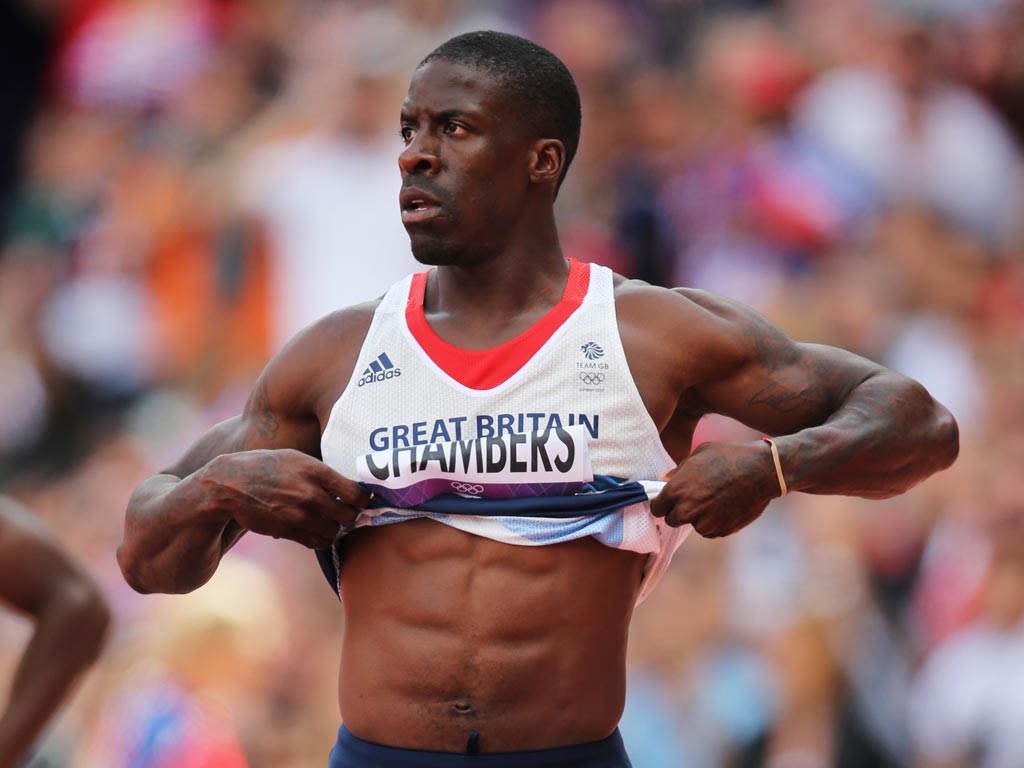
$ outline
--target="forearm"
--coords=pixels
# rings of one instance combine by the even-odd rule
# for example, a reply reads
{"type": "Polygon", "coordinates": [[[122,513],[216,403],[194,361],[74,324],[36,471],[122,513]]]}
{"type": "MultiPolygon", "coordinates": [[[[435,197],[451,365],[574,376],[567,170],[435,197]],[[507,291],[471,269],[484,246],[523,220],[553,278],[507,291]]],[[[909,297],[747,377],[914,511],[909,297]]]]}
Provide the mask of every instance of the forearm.
{"type": "Polygon", "coordinates": [[[956,458],[959,448],[957,425],[950,413],[933,399],[922,386],[912,380],[889,371],[881,371],[871,376],[854,388],[823,424],[776,438],[788,489],[817,494],[840,494],[884,499],[903,492],[935,472],[949,466],[956,458]]]}
{"type": "Polygon", "coordinates": [[[203,469],[183,479],[169,474],[156,475],[141,483],[131,497],[126,514],[124,538],[118,550],[118,561],[127,582],[138,592],[186,593],[207,582],[216,569],[223,554],[244,532],[217,503],[216,497],[204,483],[203,469]]]}
{"type": "Polygon", "coordinates": [[[109,621],[109,613],[102,598],[91,586],[72,582],[66,585],[42,606],[36,618],[35,630],[18,666],[8,701],[0,720],[0,765],[14,765],[32,745],[53,714],[67,697],[78,678],[98,658],[109,621]]]}

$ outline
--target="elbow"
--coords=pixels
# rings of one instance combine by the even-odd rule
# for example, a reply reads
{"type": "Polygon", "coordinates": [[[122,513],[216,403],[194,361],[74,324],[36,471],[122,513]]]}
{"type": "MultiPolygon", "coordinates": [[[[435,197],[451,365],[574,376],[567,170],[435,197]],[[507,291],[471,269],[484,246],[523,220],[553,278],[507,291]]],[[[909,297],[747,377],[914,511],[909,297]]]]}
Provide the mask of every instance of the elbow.
{"type": "Polygon", "coordinates": [[[927,390],[918,382],[909,379],[908,388],[902,401],[907,412],[914,414],[914,426],[909,432],[911,443],[916,446],[917,463],[926,476],[950,467],[958,457],[960,448],[959,427],[953,414],[941,403],[933,398],[927,390]]]}
{"type": "Polygon", "coordinates": [[[133,590],[141,594],[185,594],[193,591],[204,585],[212,576],[216,566],[187,573],[179,572],[176,576],[162,575],[159,568],[153,566],[149,560],[131,552],[131,546],[123,540],[116,552],[117,561],[124,579],[133,590]]]}
{"type": "Polygon", "coordinates": [[[128,585],[139,594],[149,594],[158,591],[149,587],[145,581],[143,571],[138,560],[130,556],[127,544],[123,540],[116,550],[117,561],[123,577],[128,585]]]}
{"type": "Polygon", "coordinates": [[[958,424],[952,414],[943,406],[937,405],[938,411],[935,430],[939,459],[939,469],[945,469],[952,465],[958,456],[960,447],[958,424]]]}

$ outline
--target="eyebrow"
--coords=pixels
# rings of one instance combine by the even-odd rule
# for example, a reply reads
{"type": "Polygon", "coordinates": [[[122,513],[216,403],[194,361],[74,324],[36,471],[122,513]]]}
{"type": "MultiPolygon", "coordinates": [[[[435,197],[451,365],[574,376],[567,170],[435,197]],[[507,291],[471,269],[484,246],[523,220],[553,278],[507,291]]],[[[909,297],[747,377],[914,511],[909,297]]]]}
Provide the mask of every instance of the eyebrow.
{"type": "MultiPolygon", "coordinates": [[[[480,119],[483,117],[482,113],[472,110],[453,108],[432,113],[428,112],[429,116],[436,121],[442,121],[459,118],[467,118],[473,120],[480,119]]],[[[400,120],[406,120],[411,118],[411,114],[406,107],[403,107],[400,116],[400,120]]]]}

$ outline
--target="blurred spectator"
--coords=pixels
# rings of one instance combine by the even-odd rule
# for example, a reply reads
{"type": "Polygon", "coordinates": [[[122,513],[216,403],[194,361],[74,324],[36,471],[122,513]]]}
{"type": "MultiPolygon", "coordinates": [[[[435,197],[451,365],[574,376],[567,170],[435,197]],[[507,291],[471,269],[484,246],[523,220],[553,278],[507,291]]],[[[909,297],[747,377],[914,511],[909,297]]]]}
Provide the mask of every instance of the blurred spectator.
{"type": "Polygon", "coordinates": [[[103,710],[96,738],[88,758],[89,764],[109,768],[170,768],[177,765],[199,768],[246,768],[251,764],[243,747],[243,737],[258,728],[246,722],[247,709],[258,711],[264,701],[271,663],[284,647],[286,629],[280,621],[282,611],[276,587],[261,568],[237,557],[224,572],[187,600],[159,597],[151,599],[138,625],[133,648],[103,710]]]}
{"type": "Polygon", "coordinates": [[[626,712],[620,727],[634,766],[674,768],[681,764],[698,768],[722,765],[732,745],[752,739],[765,728],[773,709],[770,675],[766,665],[729,625],[728,587],[721,550],[704,541],[696,542],[691,555],[671,570],[635,615],[630,649],[626,712]]]}
{"type": "Polygon", "coordinates": [[[0,93],[4,94],[0,102],[0,236],[2,236],[22,170],[23,142],[39,102],[47,63],[55,35],[56,20],[52,9],[43,4],[23,0],[19,2],[8,2],[0,6],[0,93]]]}
{"type": "Polygon", "coordinates": [[[916,765],[925,768],[959,768],[966,765],[981,768],[1007,768],[1024,764],[1024,592],[1024,494],[1019,484],[1005,477],[998,480],[990,531],[991,557],[981,594],[981,612],[977,619],[939,645],[917,677],[910,701],[910,720],[917,756],[916,765]]]}
{"type": "Polygon", "coordinates": [[[398,213],[399,178],[396,157],[400,146],[395,127],[409,71],[416,64],[405,54],[404,41],[411,32],[397,15],[366,11],[359,13],[339,3],[329,9],[317,8],[302,20],[306,33],[294,43],[295,66],[284,96],[293,130],[259,148],[244,162],[237,185],[243,211],[258,219],[267,230],[271,255],[272,346],[278,348],[304,326],[335,309],[379,296],[394,282],[416,268],[398,213]]]}
{"type": "Polygon", "coordinates": [[[822,146],[848,165],[850,173],[867,183],[879,204],[906,203],[933,206],[989,244],[1003,246],[1013,243],[1020,233],[1019,212],[1024,204],[1019,150],[993,109],[963,87],[945,77],[936,54],[933,30],[908,16],[879,14],[875,49],[869,59],[824,73],[801,97],[794,123],[803,140],[822,146]]]}
{"type": "Polygon", "coordinates": [[[837,768],[849,768],[899,766],[899,762],[888,755],[862,720],[852,698],[846,689],[842,673],[829,647],[824,623],[813,617],[803,617],[788,626],[772,638],[767,654],[778,677],[780,707],[769,728],[741,747],[730,764],[739,768],[807,768],[833,766],[837,768]]]}

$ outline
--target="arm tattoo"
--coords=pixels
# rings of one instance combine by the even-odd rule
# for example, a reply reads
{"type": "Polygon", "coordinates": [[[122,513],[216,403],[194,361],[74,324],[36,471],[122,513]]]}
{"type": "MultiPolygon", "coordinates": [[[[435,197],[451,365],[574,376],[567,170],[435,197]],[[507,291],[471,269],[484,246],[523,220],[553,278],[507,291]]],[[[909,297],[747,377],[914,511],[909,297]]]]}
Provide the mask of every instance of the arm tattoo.
{"type": "Polygon", "coordinates": [[[753,322],[746,325],[743,333],[752,340],[755,358],[760,365],[768,370],[776,370],[782,367],[794,364],[799,360],[800,354],[792,342],[781,331],[765,323],[758,318],[758,322],[753,322]]]}
{"type": "Polygon", "coordinates": [[[261,437],[266,440],[271,440],[276,437],[279,427],[277,418],[271,406],[268,391],[267,383],[264,378],[253,393],[252,409],[256,419],[257,429],[261,437]]]}
{"type": "Polygon", "coordinates": [[[772,382],[755,393],[747,404],[751,406],[764,405],[776,411],[783,413],[791,413],[800,409],[809,409],[814,415],[820,415],[822,420],[827,416],[829,403],[828,399],[820,386],[808,386],[798,389],[792,387],[784,380],[772,380],[772,382]]]}
{"type": "Polygon", "coordinates": [[[761,325],[747,329],[746,333],[753,339],[756,359],[765,370],[776,371],[788,367],[798,375],[772,378],[768,384],[753,394],[748,402],[749,406],[763,405],[777,412],[786,414],[803,412],[813,425],[822,423],[834,409],[837,401],[835,392],[831,389],[835,383],[837,366],[830,359],[804,355],[799,348],[776,329],[761,325]]]}

